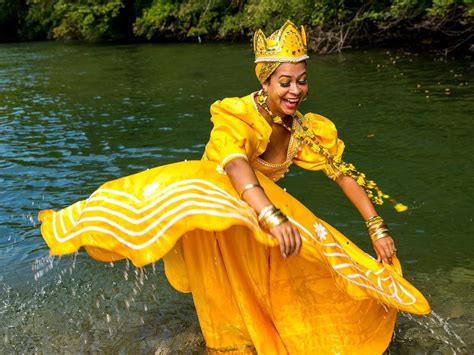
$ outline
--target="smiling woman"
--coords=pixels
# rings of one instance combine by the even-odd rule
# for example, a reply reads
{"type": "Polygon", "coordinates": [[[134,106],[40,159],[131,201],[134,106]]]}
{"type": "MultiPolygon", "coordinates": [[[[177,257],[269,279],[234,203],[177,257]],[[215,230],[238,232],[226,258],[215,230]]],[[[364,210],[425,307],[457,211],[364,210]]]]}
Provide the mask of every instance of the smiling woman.
{"type": "Polygon", "coordinates": [[[276,69],[274,73],[262,83],[263,90],[267,95],[267,103],[270,110],[280,117],[291,117],[295,114],[300,103],[302,101],[307,97],[308,91],[308,85],[306,77],[306,62],[299,62],[297,63],[281,63],[276,69]]]}
{"type": "Polygon", "coordinates": [[[106,183],[87,199],[57,212],[47,210],[40,213],[42,234],[54,255],[73,253],[83,246],[93,258],[104,261],[128,258],[138,267],[164,258],[166,276],[173,287],[182,292],[191,292],[209,353],[258,353],[265,354],[338,353],[355,354],[382,353],[390,343],[398,310],[421,314],[430,313],[430,307],[422,294],[402,277],[394,243],[384,222],[377,214],[371,201],[382,203],[381,194],[374,182],[341,159],[344,148],[334,124],[327,118],[313,113],[301,114],[297,109],[309,90],[306,80],[306,40],[304,32],[289,21],[267,39],[261,30],[255,34],[254,46],[261,90],[240,98],[226,98],[211,105],[213,127],[201,161],[191,161],[162,166],[106,183]],[[378,259],[369,256],[333,227],[314,215],[303,205],[275,184],[288,170],[292,163],[309,170],[321,170],[340,187],[364,218],[378,259]]]}

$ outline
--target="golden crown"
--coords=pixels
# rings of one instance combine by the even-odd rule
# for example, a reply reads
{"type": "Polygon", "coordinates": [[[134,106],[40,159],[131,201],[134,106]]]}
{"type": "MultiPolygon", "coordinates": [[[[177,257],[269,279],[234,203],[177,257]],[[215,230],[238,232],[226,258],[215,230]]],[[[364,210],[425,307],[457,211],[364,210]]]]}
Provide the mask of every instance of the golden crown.
{"type": "Polygon", "coordinates": [[[281,28],[273,33],[267,38],[260,28],[254,35],[254,41],[255,63],[262,62],[299,62],[309,58],[307,54],[307,46],[305,30],[303,26],[301,26],[301,32],[297,29],[299,28],[288,19],[281,28]]]}

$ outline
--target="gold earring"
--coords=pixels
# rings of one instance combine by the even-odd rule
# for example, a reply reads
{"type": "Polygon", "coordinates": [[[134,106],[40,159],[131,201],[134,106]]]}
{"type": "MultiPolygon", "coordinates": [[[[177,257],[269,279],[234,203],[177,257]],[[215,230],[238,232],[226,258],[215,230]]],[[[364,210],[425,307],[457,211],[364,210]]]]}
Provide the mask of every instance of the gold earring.
{"type": "Polygon", "coordinates": [[[267,100],[267,95],[262,89],[258,92],[257,99],[258,103],[261,105],[265,105],[267,100]]]}

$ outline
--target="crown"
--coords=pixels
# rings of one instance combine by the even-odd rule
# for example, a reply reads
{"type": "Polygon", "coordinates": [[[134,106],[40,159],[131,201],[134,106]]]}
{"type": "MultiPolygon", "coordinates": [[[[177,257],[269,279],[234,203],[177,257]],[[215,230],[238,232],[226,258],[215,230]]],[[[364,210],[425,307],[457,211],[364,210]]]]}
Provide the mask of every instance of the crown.
{"type": "Polygon", "coordinates": [[[307,46],[305,30],[303,26],[301,26],[301,32],[297,29],[299,28],[288,19],[281,28],[273,33],[267,38],[260,28],[254,35],[254,41],[255,63],[262,62],[299,62],[309,58],[307,54],[307,46]]]}

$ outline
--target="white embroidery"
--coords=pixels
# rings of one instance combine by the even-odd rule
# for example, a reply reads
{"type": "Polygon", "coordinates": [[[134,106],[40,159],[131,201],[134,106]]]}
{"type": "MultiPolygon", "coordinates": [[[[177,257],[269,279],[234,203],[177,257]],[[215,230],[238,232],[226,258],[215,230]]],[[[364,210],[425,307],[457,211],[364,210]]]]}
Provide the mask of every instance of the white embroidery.
{"type": "Polygon", "coordinates": [[[146,186],[143,191],[143,195],[145,198],[150,196],[151,195],[157,190],[158,186],[159,186],[157,182],[153,182],[153,183],[146,186]]]}
{"type": "Polygon", "coordinates": [[[314,223],[314,229],[316,233],[321,240],[326,240],[327,232],[326,228],[321,224],[319,223],[314,223]]]}
{"type": "Polygon", "coordinates": [[[227,174],[224,169],[221,165],[217,165],[216,170],[219,174],[227,175],[227,174]]]}
{"type": "Polygon", "coordinates": [[[236,158],[243,158],[248,161],[248,157],[245,154],[241,153],[233,153],[231,154],[230,154],[223,159],[222,160],[221,165],[224,167],[227,163],[236,158]]]}

